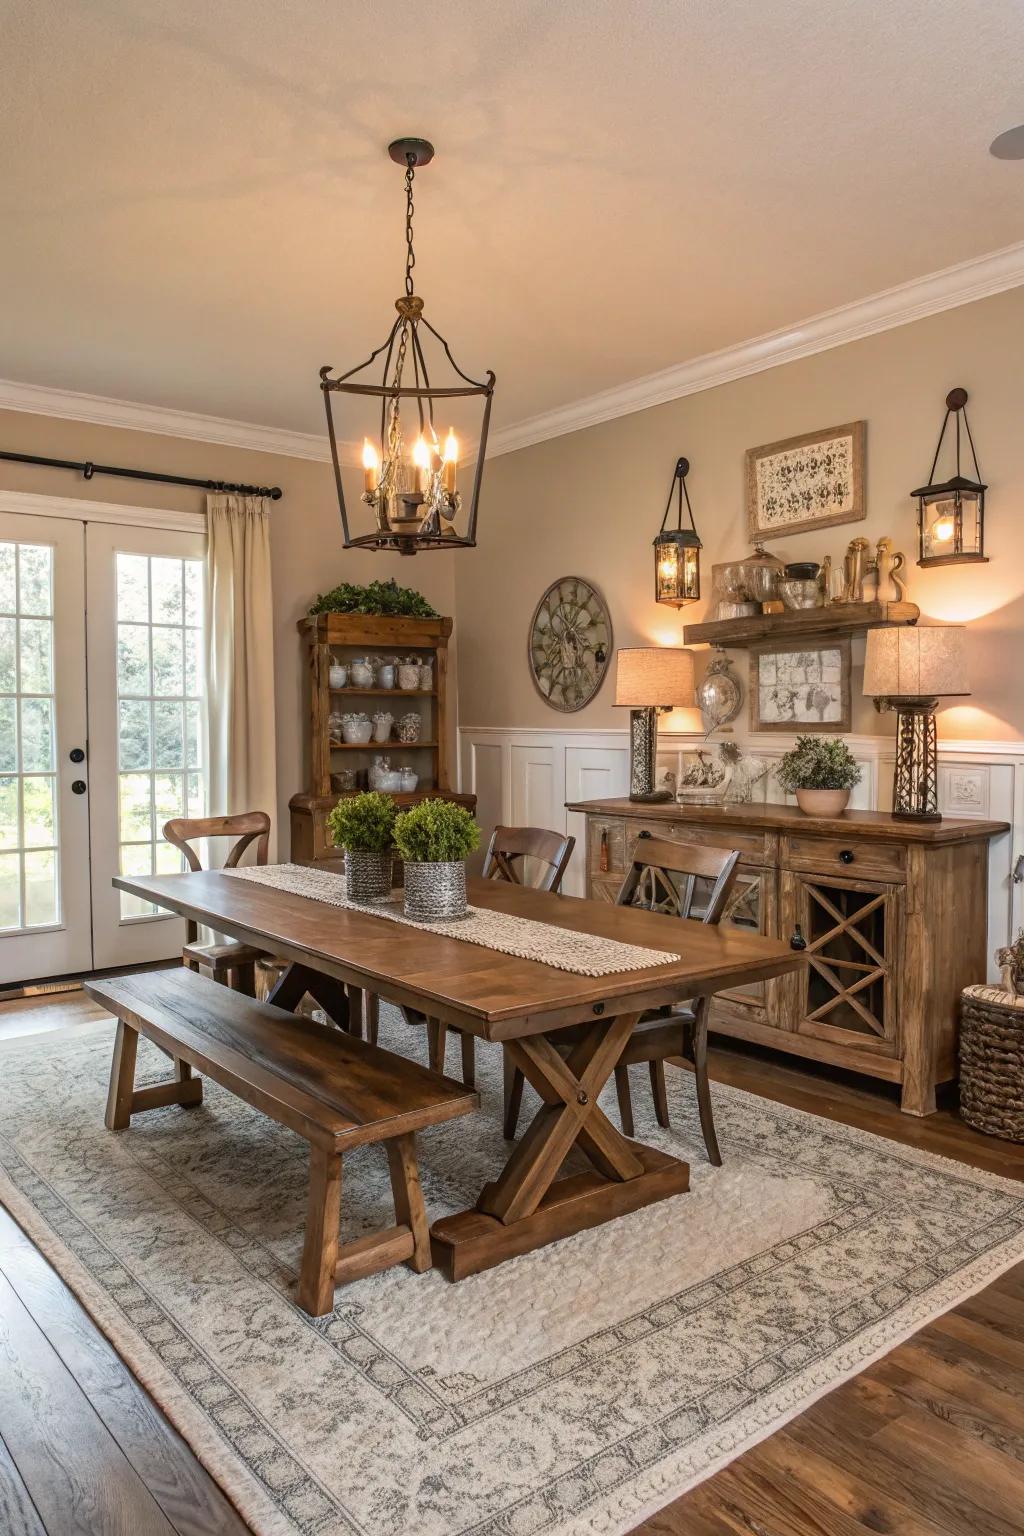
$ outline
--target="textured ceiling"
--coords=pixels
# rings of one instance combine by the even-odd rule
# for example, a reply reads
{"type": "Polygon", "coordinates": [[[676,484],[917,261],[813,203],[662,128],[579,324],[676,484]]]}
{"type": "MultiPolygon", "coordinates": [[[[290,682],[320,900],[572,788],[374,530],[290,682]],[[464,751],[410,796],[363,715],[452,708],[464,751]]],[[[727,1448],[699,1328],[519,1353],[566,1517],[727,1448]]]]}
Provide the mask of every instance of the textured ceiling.
{"type": "Polygon", "coordinates": [[[437,160],[418,177],[417,288],[469,371],[497,371],[496,422],[506,424],[1024,238],[1024,169],[986,154],[991,138],[1024,116],[1024,7],[1019,0],[730,0],[377,0],[86,0],[0,0],[0,376],[302,430],[322,430],[317,368],[353,364],[385,335],[402,278],[402,174],[383,153],[392,136],[419,132],[437,143],[437,160]]]}

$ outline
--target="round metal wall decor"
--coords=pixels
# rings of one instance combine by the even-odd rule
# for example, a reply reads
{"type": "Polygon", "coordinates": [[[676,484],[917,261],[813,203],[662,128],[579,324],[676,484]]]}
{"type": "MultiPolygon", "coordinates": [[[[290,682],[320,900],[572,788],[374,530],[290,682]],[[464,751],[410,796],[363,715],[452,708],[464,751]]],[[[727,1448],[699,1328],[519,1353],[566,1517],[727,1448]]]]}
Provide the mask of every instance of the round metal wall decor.
{"type": "Polygon", "coordinates": [[[711,661],[704,678],[695,693],[705,727],[708,733],[732,721],[739,713],[742,701],[742,689],[739,681],[730,669],[731,663],[723,650],[719,649],[711,661]]]}
{"type": "Polygon", "coordinates": [[[595,587],[581,577],[568,576],[555,581],[544,593],[534,612],[528,642],[528,657],[532,678],[540,694],[552,708],[565,713],[578,711],[593,699],[601,687],[613,652],[611,619],[606,603],[595,587]]]}

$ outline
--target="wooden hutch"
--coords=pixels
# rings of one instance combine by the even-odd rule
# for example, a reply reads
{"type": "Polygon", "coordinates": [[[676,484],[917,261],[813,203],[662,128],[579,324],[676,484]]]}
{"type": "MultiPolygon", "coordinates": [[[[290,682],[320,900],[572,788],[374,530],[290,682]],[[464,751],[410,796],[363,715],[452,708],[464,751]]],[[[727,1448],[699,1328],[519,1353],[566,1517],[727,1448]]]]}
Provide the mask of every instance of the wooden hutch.
{"type": "Polygon", "coordinates": [[[291,858],[301,862],[337,859],[326,818],[341,797],[331,778],[343,767],[351,767],[365,775],[376,755],[388,755],[393,767],[411,767],[420,776],[416,791],[393,795],[402,807],[433,796],[454,799],[475,810],[475,796],[454,793],[450,783],[447,696],[447,648],[453,625],[451,617],[415,618],[329,613],[306,617],[297,626],[306,641],[309,685],[309,752],[310,789],[291,798],[291,858]],[[417,657],[434,665],[432,687],[412,689],[349,686],[332,691],[329,674],[332,659],[347,664],[362,653],[417,657]],[[348,744],[331,734],[330,716],[345,710],[373,713],[373,707],[394,704],[396,713],[415,712],[421,716],[420,740],[408,743],[392,739],[386,743],[348,744]]]}

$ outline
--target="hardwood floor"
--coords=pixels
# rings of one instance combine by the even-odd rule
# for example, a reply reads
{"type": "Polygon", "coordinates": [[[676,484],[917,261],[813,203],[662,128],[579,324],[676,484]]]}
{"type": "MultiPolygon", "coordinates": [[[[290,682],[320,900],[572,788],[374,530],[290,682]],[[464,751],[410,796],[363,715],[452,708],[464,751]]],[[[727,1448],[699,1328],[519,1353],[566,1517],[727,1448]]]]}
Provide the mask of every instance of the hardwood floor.
{"type": "MultiPolygon", "coordinates": [[[[789,1425],[642,1525],[635,1536],[1016,1536],[1024,1527],[1024,1270],[1020,1266],[807,1410],[789,1425]]],[[[0,1209],[0,1534],[13,1536],[244,1536],[247,1527],[49,1265],[5,1212],[0,1209]]],[[[948,1108],[922,1121],[900,1115],[892,1090],[822,1068],[813,1072],[747,1047],[712,1048],[712,1078],[1015,1178],[1024,1179],[1024,1149],[973,1134],[948,1108]]],[[[99,1013],[82,993],[0,1005],[0,1039],[85,1022],[99,1013]]]]}

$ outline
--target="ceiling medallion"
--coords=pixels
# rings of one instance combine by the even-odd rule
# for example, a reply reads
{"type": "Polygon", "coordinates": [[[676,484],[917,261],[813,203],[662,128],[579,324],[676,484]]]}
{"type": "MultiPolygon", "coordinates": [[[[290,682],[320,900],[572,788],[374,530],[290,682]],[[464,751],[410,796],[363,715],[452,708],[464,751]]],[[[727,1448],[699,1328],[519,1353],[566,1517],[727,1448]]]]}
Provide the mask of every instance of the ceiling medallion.
{"type": "Polygon", "coordinates": [[[560,712],[576,712],[589,703],[601,687],[612,653],[612,629],[609,611],[601,593],[583,578],[569,576],[553,582],[540,599],[532,619],[528,644],[528,655],[532,679],[538,691],[549,705],[560,712]]]}
{"type": "Polygon", "coordinates": [[[388,146],[391,159],[405,167],[406,217],[405,293],[396,301],[397,316],[383,344],[364,362],[333,379],[330,364],[320,369],[345,547],[359,547],[413,554],[420,550],[475,546],[478,504],[495,376],[489,371],[484,382],[474,380],[457,365],[447,341],[424,316],[424,301],[414,292],[413,189],[415,170],[433,160],[433,146],[423,139],[402,138],[388,146]],[[372,513],[375,527],[368,533],[350,531],[332,402],[334,392],[350,397],[354,415],[358,404],[372,409],[375,420],[363,437],[362,459],[364,487],[361,500],[372,513]],[[468,507],[458,485],[459,444],[447,416],[464,399],[483,411],[474,447],[475,465],[468,507]],[[383,355],[383,368],[369,372],[383,355]],[[438,427],[447,431],[442,442],[438,427]],[[428,352],[434,357],[428,369],[428,352]]]}

